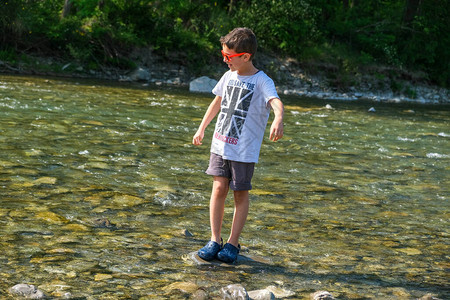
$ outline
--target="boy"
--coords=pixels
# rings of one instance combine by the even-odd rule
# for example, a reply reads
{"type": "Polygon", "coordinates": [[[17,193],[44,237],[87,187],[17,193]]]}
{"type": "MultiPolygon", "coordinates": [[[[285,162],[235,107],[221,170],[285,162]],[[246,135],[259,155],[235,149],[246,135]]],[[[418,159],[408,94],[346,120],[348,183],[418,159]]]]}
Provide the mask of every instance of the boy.
{"type": "Polygon", "coordinates": [[[199,250],[198,254],[202,259],[209,260],[216,258],[227,263],[233,263],[237,258],[240,247],[238,241],[248,215],[249,203],[249,192],[255,163],[257,163],[266,125],[269,117],[270,109],[274,110],[275,117],[270,129],[270,140],[276,141],[283,136],[283,105],[277,94],[273,81],[263,72],[254,67],[252,60],[257,50],[257,42],[254,34],[249,28],[236,28],[220,39],[223,58],[230,70],[225,73],[212,91],[216,96],[209,106],[197,131],[193,138],[193,145],[201,145],[206,127],[214,118],[219,113],[211,146],[211,154],[209,166],[206,173],[213,176],[213,185],[210,202],[210,213],[211,239],[206,246],[199,250]],[[221,233],[225,202],[229,189],[233,190],[234,194],[235,208],[230,237],[224,247],[221,237],[221,233]]]}

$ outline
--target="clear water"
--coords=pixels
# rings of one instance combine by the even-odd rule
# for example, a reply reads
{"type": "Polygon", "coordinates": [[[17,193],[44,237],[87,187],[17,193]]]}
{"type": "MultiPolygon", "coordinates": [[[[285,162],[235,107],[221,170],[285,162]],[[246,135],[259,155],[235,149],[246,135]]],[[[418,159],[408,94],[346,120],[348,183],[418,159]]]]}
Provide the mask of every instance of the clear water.
{"type": "MultiPolygon", "coordinates": [[[[191,139],[212,97],[178,90],[146,88],[101,82],[28,77],[0,76],[0,252],[0,294],[5,295],[10,287],[18,283],[34,284],[50,296],[83,299],[145,299],[162,298],[183,299],[201,288],[214,298],[222,286],[241,282],[249,291],[274,286],[292,298],[301,299],[318,290],[327,290],[340,299],[414,299],[430,293],[443,299],[450,297],[449,284],[450,107],[338,102],[332,102],[333,109],[326,109],[324,100],[283,97],[286,106],[285,137],[275,144],[265,139],[253,183],[250,213],[241,241],[248,254],[262,257],[271,263],[232,268],[195,266],[185,255],[202,247],[209,237],[208,205],[212,179],[202,173],[207,166],[212,125],[208,130],[204,145],[198,148],[191,145],[191,139]],[[194,237],[183,236],[183,230],[188,230],[194,237]],[[372,105],[376,113],[367,112],[372,105]]],[[[233,202],[229,196],[223,232],[229,231],[233,202]]]]}

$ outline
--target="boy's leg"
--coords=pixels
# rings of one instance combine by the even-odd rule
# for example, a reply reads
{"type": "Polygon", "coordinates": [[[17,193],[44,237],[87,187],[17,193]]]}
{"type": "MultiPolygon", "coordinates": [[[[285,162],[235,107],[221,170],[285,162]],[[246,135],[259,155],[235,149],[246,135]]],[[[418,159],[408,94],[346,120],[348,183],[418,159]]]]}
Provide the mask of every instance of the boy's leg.
{"type": "Polygon", "coordinates": [[[221,233],[225,202],[229,189],[229,179],[225,177],[213,176],[213,185],[210,202],[210,216],[211,236],[211,240],[221,244],[221,233]]]}
{"type": "Polygon", "coordinates": [[[234,191],[235,208],[232,225],[231,232],[228,242],[229,243],[236,247],[238,247],[240,235],[243,229],[248,215],[249,207],[249,190],[243,191],[234,191]]]}

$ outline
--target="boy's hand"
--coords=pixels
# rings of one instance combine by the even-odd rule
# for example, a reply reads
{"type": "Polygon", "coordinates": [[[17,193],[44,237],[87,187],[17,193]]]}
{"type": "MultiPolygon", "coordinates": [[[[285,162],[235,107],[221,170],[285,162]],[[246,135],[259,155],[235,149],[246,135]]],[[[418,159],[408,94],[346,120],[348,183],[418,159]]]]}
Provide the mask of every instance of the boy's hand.
{"type": "Polygon", "coordinates": [[[272,98],[269,103],[274,111],[275,117],[270,129],[270,137],[269,135],[270,140],[274,141],[274,142],[282,138],[283,136],[283,125],[284,107],[280,99],[278,98],[272,98]]]}
{"type": "Polygon", "coordinates": [[[271,126],[270,131],[270,140],[274,141],[274,142],[282,138],[283,136],[283,123],[281,119],[280,121],[274,120],[271,126]]]}
{"type": "Polygon", "coordinates": [[[197,132],[194,136],[192,142],[195,145],[202,145],[202,141],[204,136],[204,133],[202,132],[197,132]]]}
{"type": "Polygon", "coordinates": [[[222,97],[218,96],[216,96],[209,106],[206,112],[198,129],[193,138],[192,143],[195,145],[202,145],[202,141],[204,137],[204,133],[208,125],[217,114],[220,110],[221,106],[221,101],[222,97]]]}

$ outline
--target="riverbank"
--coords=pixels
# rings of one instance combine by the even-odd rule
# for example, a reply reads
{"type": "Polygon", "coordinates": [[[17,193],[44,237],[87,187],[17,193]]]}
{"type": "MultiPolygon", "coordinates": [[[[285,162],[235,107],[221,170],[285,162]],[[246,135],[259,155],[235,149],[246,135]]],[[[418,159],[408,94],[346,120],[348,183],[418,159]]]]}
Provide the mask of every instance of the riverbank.
{"type": "MultiPolygon", "coordinates": [[[[441,105],[450,104],[450,90],[429,83],[426,74],[418,72],[412,72],[385,66],[372,66],[350,71],[344,71],[338,65],[319,63],[301,63],[293,59],[278,58],[264,54],[259,54],[255,62],[256,66],[264,71],[275,80],[279,95],[294,95],[331,100],[345,100],[349,101],[368,100],[379,102],[399,103],[404,102],[441,105]]],[[[66,77],[102,79],[114,81],[121,81],[140,82],[144,85],[173,86],[184,88],[188,88],[191,81],[197,78],[186,66],[172,62],[166,58],[159,57],[146,50],[139,49],[130,54],[130,58],[135,66],[129,69],[122,69],[102,66],[91,69],[75,62],[70,62],[48,57],[28,57],[21,61],[12,63],[0,61],[0,73],[66,77]]],[[[217,81],[226,70],[226,68],[218,58],[214,63],[204,68],[199,73],[217,81]]]]}

